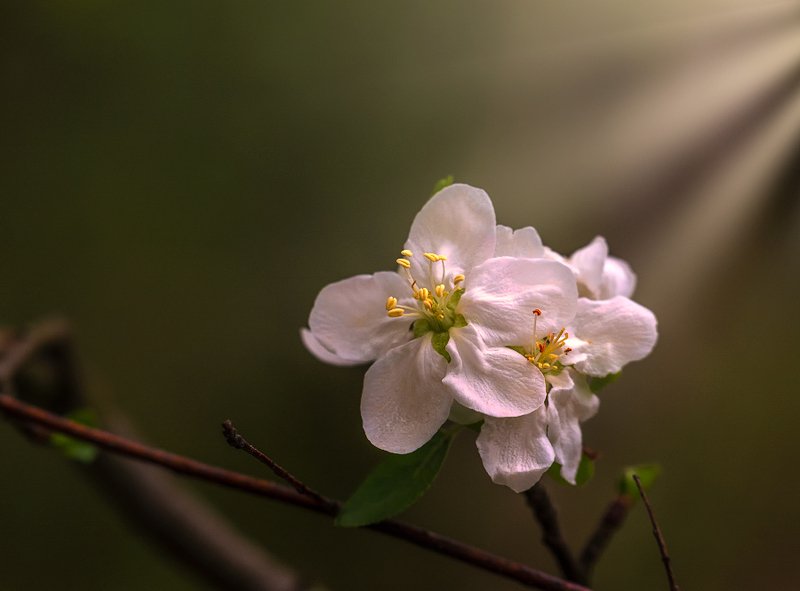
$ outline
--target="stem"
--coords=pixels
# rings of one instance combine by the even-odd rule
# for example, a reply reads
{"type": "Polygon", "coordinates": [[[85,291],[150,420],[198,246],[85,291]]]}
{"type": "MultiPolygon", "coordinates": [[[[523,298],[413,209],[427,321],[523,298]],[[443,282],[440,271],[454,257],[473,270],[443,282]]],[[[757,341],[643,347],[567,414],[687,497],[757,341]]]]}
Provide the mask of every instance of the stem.
{"type": "Polygon", "coordinates": [[[581,553],[579,563],[589,581],[594,567],[601,555],[608,545],[614,534],[620,529],[626,518],[633,501],[628,495],[620,495],[610,503],[598,524],[594,532],[587,541],[581,553]]]}
{"type": "MultiPolygon", "coordinates": [[[[178,473],[233,489],[251,493],[332,517],[336,515],[341,505],[338,501],[331,501],[330,505],[285,486],[200,462],[187,457],[150,447],[102,430],[88,427],[19,401],[8,395],[0,395],[0,410],[10,417],[45,427],[94,444],[104,449],[143,461],[158,465],[178,473]]],[[[429,550],[544,591],[590,591],[587,587],[565,580],[419,527],[393,520],[388,520],[367,527],[374,530],[406,541],[429,550]]]]}
{"type": "Polygon", "coordinates": [[[576,561],[570,549],[563,536],[558,520],[557,511],[544,486],[541,482],[537,482],[534,486],[524,493],[529,505],[542,529],[542,542],[552,553],[562,573],[568,580],[582,584],[586,583],[586,577],[581,567],[576,561]]]}
{"type": "Polygon", "coordinates": [[[636,484],[642,499],[646,507],[649,518],[653,528],[653,533],[658,545],[659,550],[666,572],[669,584],[670,591],[680,591],[675,579],[672,569],[670,556],[669,556],[666,543],[653,511],[638,475],[634,474],[632,477],[636,484]]]}

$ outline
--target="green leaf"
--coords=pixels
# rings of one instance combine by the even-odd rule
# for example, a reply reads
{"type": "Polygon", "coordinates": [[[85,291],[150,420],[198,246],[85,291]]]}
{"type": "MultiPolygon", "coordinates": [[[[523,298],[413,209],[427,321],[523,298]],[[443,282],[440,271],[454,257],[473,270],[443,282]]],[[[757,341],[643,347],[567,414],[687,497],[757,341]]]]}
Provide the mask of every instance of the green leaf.
{"type": "MultiPolygon", "coordinates": [[[[589,482],[594,475],[595,471],[595,466],[594,461],[583,453],[576,475],[576,486],[582,486],[589,482]]],[[[572,486],[572,484],[565,480],[561,475],[561,470],[562,466],[555,461],[552,466],[548,469],[547,474],[558,483],[564,485],[572,486]]]]}
{"type": "Polygon", "coordinates": [[[639,493],[638,488],[633,478],[634,474],[638,476],[644,490],[647,491],[653,484],[661,472],[660,465],[653,463],[648,464],[642,464],[626,467],[623,472],[618,484],[619,493],[635,499],[639,498],[639,493]]]}
{"type": "Polygon", "coordinates": [[[448,331],[434,333],[432,337],[432,345],[435,351],[444,357],[448,362],[448,363],[452,361],[450,354],[446,349],[450,336],[448,331]]]}
{"type": "Polygon", "coordinates": [[[620,377],[622,372],[620,372],[609,374],[603,377],[598,378],[596,377],[592,377],[588,380],[590,389],[593,393],[597,394],[598,393],[607,386],[616,381],[620,377]]]}
{"type": "Polygon", "coordinates": [[[454,291],[450,296],[448,301],[448,305],[451,309],[455,310],[456,307],[460,301],[461,298],[465,291],[462,287],[454,291]]]}
{"type": "Polygon", "coordinates": [[[453,175],[449,175],[439,180],[435,183],[432,194],[435,194],[454,183],[454,179],[453,175]]]}
{"type": "Polygon", "coordinates": [[[336,519],[336,524],[345,527],[358,527],[378,522],[394,516],[411,506],[428,490],[442,465],[458,427],[450,430],[441,430],[425,445],[412,453],[403,455],[391,455],[385,459],[371,472],[345,504],[336,519]]]}
{"type": "Polygon", "coordinates": [[[413,334],[414,338],[420,337],[432,331],[432,329],[428,320],[424,318],[420,318],[413,323],[413,334]]]}
{"type": "MultiPolygon", "coordinates": [[[[51,445],[56,448],[61,450],[64,455],[70,459],[84,463],[91,463],[96,457],[99,452],[98,448],[91,444],[86,442],[61,433],[51,433],[49,440],[51,445]]],[[[97,426],[97,421],[96,416],[93,410],[88,408],[82,408],[66,415],[67,418],[87,426],[93,427],[97,426]]]]}

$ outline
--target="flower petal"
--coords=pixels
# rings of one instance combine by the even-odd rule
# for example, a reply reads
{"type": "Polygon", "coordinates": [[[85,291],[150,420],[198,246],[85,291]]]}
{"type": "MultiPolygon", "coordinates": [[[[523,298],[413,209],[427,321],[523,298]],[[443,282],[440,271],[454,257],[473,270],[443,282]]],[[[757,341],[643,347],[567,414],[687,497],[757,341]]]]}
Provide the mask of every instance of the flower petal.
{"type": "Polygon", "coordinates": [[[376,361],[366,373],[361,403],[361,411],[364,430],[368,439],[378,448],[395,453],[409,453],[419,448],[431,438],[448,417],[452,399],[450,392],[441,382],[447,364],[444,358],[433,350],[430,334],[393,349],[376,361]]]}
{"type": "Polygon", "coordinates": [[[522,355],[505,347],[484,347],[474,327],[468,326],[458,329],[451,329],[447,350],[451,357],[443,383],[450,388],[456,401],[465,407],[489,416],[500,417],[512,417],[530,413],[542,405],[546,396],[545,380],[540,370],[533,365],[522,355]]]}
{"type": "Polygon", "coordinates": [[[600,400],[590,390],[585,378],[567,370],[562,372],[558,377],[568,378],[557,386],[554,384],[549,393],[549,403],[547,408],[548,420],[548,435],[553,446],[555,454],[555,460],[561,464],[561,476],[573,485],[581,459],[583,446],[580,422],[587,420],[597,412],[600,400]]]}
{"type": "Polygon", "coordinates": [[[510,256],[522,258],[540,258],[544,256],[545,252],[541,239],[537,231],[532,227],[525,227],[517,230],[513,230],[509,227],[502,225],[498,225],[496,231],[496,243],[494,257],[506,256],[510,256]]]}
{"type": "Polygon", "coordinates": [[[636,276],[627,262],[615,257],[608,257],[604,263],[602,285],[597,299],[609,299],[616,296],[622,296],[630,298],[634,293],[636,285],[636,276]]]}
{"type": "Polygon", "coordinates": [[[300,332],[301,340],[308,350],[321,361],[329,364],[341,366],[353,366],[362,364],[362,361],[355,361],[344,359],[340,357],[323,346],[310,330],[303,328],[300,332]]]}
{"type": "Polygon", "coordinates": [[[554,451],[546,433],[547,414],[544,407],[534,412],[517,418],[486,418],[476,442],[483,464],[493,482],[507,486],[516,492],[522,492],[533,486],[554,462],[554,451]]]}
{"type": "Polygon", "coordinates": [[[564,358],[564,363],[572,363],[579,372],[592,376],[599,377],[620,371],[626,363],[644,358],[651,352],[657,339],[657,323],[654,314],[648,309],[622,296],[618,296],[608,300],[596,301],[583,298],[578,299],[578,309],[572,329],[576,338],[568,340],[568,344],[574,351],[564,358]]]}
{"type": "Polygon", "coordinates": [[[578,250],[570,257],[569,261],[575,272],[578,280],[589,294],[586,295],[597,298],[602,286],[604,265],[608,255],[608,247],[604,238],[598,235],[590,244],[578,250]]]}
{"type": "MultiPolygon", "coordinates": [[[[309,327],[317,343],[341,360],[352,364],[365,363],[373,360],[389,349],[405,342],[411,338],[409,327],[414,317],[389,318],[386,313],[386,301],[389,296],[402,297],[409,291],[408,283],[395,272],[380,272],[373,275],[359,275],[325,286],[318,295],[309,317],[309,327]]],[[[319,354],[320,350],[303,340],[310,351],[326,362],[331,362],[319,354]]]]}
{"type": "Polygon", "coordinates": [[[441,190],[428,201],[416,216],[412,224],[406,247],[419,257],[426,251],[448,256],[448,267],[453,267],[465,272],[492,256],[495,246],[495,213],[489,196],[482,190],[463,184],[455,184],[441,190]]]}
{"type": "Polygon", "coordinates": [[[558,330],[571,322],[576,311],[577,293],[575,279],[571,270],[561,263],[544,259],[526,259],[507,257],[492,258],[476,268],[467,277],[466,290],[460,302],[459,310],[471,324],[475,325],[482,339],[487,345],[508,346],[528,344],[531,339],[533,326],[532,311],[538,308],[543,312],[537,320],[537,337],[558,330]]]}

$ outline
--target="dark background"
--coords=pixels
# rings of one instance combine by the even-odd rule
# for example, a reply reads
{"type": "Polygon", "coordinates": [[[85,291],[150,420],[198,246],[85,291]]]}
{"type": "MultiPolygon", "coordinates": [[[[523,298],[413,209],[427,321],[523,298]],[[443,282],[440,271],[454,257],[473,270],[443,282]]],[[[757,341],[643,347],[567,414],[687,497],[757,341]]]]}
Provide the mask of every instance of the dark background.
{"type": "MultiPolygon", "coordinates": [[[[413,217],[438,179],[448,174],[489,191],[502,224],[536,226],[547,244],[565,254],[604,234],[614,254],[630,261],[640,278],[636,299],[656,311],[661,339],[651,358],[628,367],[622,380],[603,393],[601,411],[584,429],[587,444],[603,452],[595,479],[583,489],[554,488],[569,539],[584,540],[611,495],[623,465],[658,460],[664,471],[651,493],[683,588],[708,590],[800,587],[795,561],[799,521],[796,428],[800,396],[797,373],[800,129],[800,11],[797,2],[451,2],[369,3],[10,1],[0,7],[0,322],[20,327],[56,313],[72,320],[91,392],[121,408],[151,443],[254,475],[260,467],[227,447],[217,432],[220,421],[231,417],[250,438],[317,489],[345,498],[380,456],[360,431],[359,398],[363,370],[325,367],[303,349],[298,336],[318,290],[332,280],[391,267],[413,217]]],[[[0,424],[0,588],[7,589],[200,589],[204,585],[126,526],[105,498],[57,453],[32,446],[6,424],[0,424]]],[[[184,482],[277,557],[330,589],[517,589],[516,585],[370,532],[335,530],[321,517],[207,485],[184,482]]],[[[555,569],[521,498],[486,477],[469,434],[462,434],[431,492],[405,518],[542,568],[555,569]]],[[[596,589],[655,589],[667,586],[644,511],[638,506],[597,569],[596,589]]]]}

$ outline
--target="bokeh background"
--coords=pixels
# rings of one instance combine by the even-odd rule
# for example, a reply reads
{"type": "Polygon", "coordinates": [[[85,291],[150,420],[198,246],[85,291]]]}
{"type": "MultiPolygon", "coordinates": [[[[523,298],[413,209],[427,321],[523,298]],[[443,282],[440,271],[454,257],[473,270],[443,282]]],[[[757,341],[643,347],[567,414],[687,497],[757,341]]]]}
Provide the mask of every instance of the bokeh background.
{"type": "MultiPolygon", "coordinates": [[[[72,320],[91,395],[114,403],[151,443],[255,475],[261,468],[227,446],[218,434],[220,421],[231,417],[250,438],[313,486],[344,498],[381,456],[363,437],[358,409],[362,370],[321,365],[304,350],[297,335],[321,286],[350,275],[391,268],[412,219],[438,179],[448,174],[489,191],[502,224],[535,225],[549,246],[568,254],[601,233],[640,275],[636,299],[656,311],[661,340],[651,358],[628,367],[623,379],[602,393],[601,413],[584,428],[587,444],[603,452],[594,481],[580,489],[553,488],[571,542],[583,541],[611,496],[619,470],[627,464],[658,460],[664,470],[651,495],[671,549],[679,582],[687,589],[799,588],[795,546],[800,530],[797,421],[800,414],[797,358],[800,210],[800,6],[797,2],[689,1],[349,3],[13,1],[0,4],[0,323],[21,327],[57,313],[72,320]]],[[[204,589],[207,585],[126,524],[106,497],[58,453],[31,445],[6,423],[0,423],[0,586],[4,589],[204,589]]],[[[333,590],[518,589],[517,585],[370,532],[336,530],[320,517],[208,485],[182,482],[285,564],[333,590]]],[[[553,571],[522,498],[488,481],[469,434],[459,439],[431,492],[404,518],[553,571]]],[[[655,589],[667,586],[643,508],[638,506],[596,570],[596,589],[655,589]]]]}

